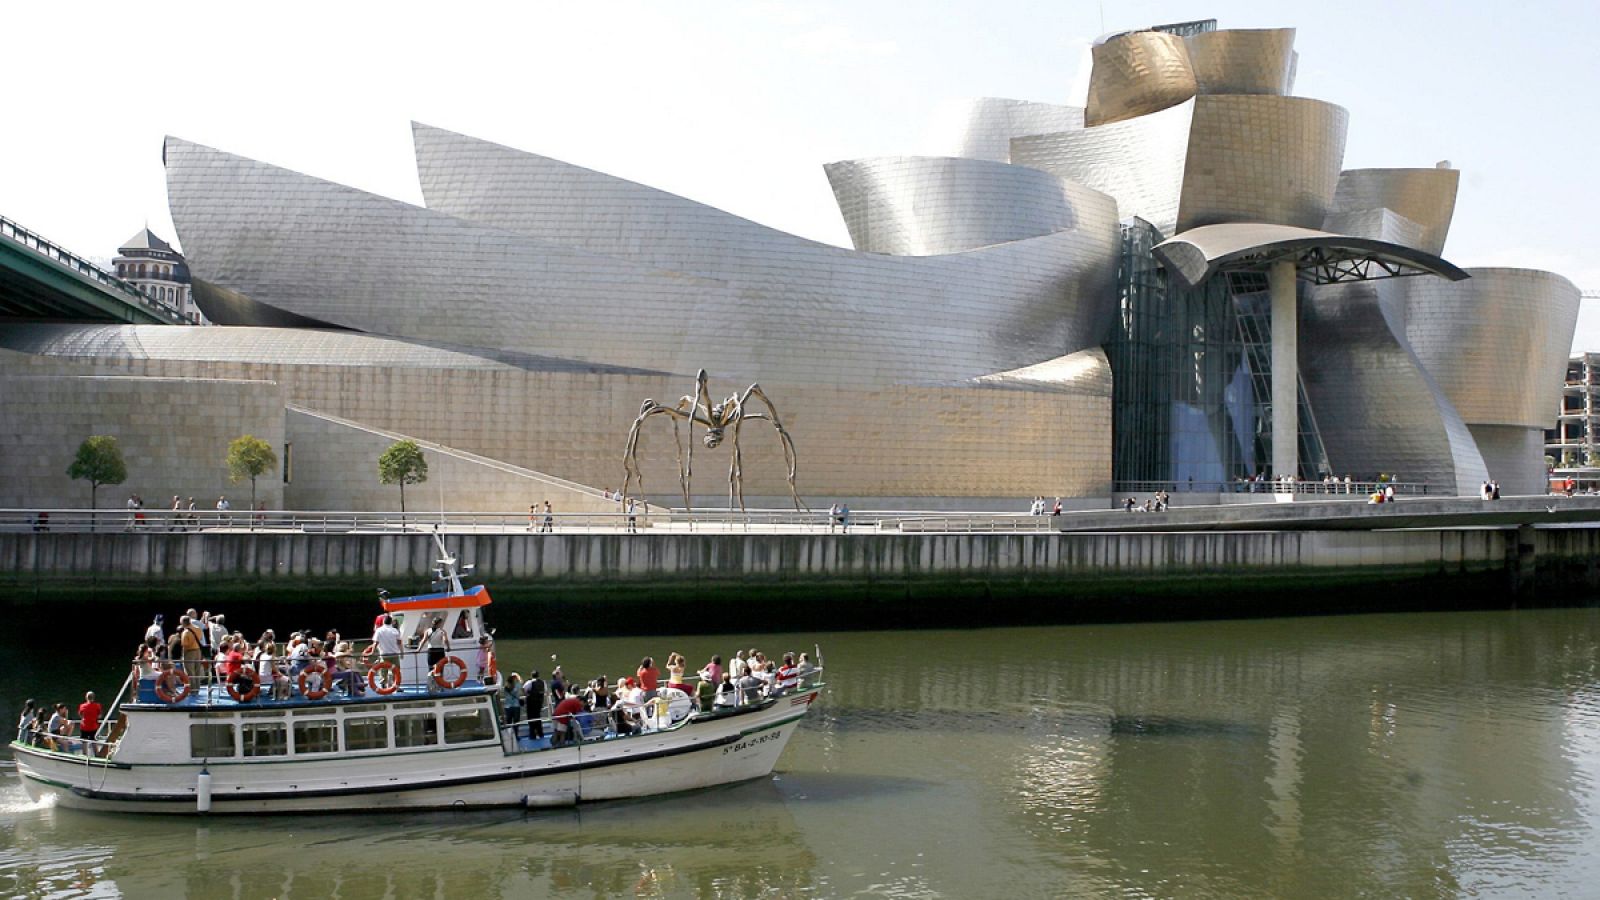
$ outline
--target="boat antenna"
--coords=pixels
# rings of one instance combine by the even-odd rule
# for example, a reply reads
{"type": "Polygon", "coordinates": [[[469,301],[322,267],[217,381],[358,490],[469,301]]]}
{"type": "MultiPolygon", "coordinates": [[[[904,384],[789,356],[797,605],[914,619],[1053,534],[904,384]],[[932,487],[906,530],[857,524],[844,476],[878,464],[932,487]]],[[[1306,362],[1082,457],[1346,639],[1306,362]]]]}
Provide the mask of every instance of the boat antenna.
{"type": "Polygon", "coordinates": [[[441,557],[437,560],[441,579],[448,582],[448,588],[452,594],[457,595],[464,594],[464,590],[457,567],[457,558],[449,552],[440,533],[436,530],[432,536],[439,551],[441,557]]]}

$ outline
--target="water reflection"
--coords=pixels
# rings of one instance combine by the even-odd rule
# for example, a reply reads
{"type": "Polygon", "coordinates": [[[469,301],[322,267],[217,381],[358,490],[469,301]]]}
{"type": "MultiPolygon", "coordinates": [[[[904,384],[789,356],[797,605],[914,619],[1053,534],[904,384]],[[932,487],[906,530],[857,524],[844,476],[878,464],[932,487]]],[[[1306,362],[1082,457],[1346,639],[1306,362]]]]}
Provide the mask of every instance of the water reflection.
{"type": "Polygon", "coordinates": [[[812,893],[817,860],[797,827],[777,781],[763,781],[648,803],[616,803],[555,812],[337,816],[210,820],[95,816],[22,804],[14,778],[4,786],[4,852],[0,854],[0,886],[6,893],[38,896],[311,897],[673,896],[686,894],[704,897],[812,893]]]}
{"type": "MultiPolygon", "coordinates": [[[[563,812],[242,820],[122,819],[27,807],[12,781],[0,780],[0,891],[43,896],[563,896],[1102,896],[1325,897],[1569,892],[1600,877],[1600,614],[1593,610],[1545,611],[823,636],[833,687],[786,752],[775,779],[716,791],[563,812]]],[[[682,651],[694,661],[735,647],[809,648],[811,635],[501,641],[506,667],[548,669],[551,653],[578,678],[623,672],[645,652],[682,651]]],[[[26,654],[0,660],[0,692],[60,671],[26,654]]]]}

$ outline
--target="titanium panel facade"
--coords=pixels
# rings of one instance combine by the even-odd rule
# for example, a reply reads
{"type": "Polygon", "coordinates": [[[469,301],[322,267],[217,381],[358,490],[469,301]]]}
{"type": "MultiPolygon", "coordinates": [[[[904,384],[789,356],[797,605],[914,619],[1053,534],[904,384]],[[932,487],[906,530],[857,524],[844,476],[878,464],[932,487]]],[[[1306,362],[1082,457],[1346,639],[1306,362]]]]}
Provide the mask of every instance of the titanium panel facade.
{"type": "Polygon", "coordinates": [[[1084,128],[1084,110],[1077,107],[1001,98],[979,98],[969,102],[960,116],[954,133],[937,149],[940,153],[967,159],[982,159],[997,162],[1010,162],[1011,138],[1079,129],[1084,128]]]}
{"type": "Polygon", "coordinates": [[[1295,28],[1277,29],[1223,29],[1190,35],[1185,39],[1198,94],[1260,94],[1283,95],[1290,93],[1293,67],[1295,28]]]}
{"type": "Polygon", "coordinates": [[[1433,375],[1469,425],[1501,425],[1540,429],[1552,427],[1560,400],[1581,294],[1569,280],[1552,273],[1527,269],[1470,268],[1471,279],[1455,283],[1434,279],[1403,279],[1404,334],[1424,366],[1433,375]]]}
{"type": "Polygon", "coordinates": [[[1121,122],[1086,129],[1017,138],[1012,140],[1012,160],[1015,164],[1033,167],[1112,196],[1117,201],[1120,218],[1140,217],[1169,236],[1177,223],[1193,109],[1193,100],[1173,108],[1121,122]]]}
{"type": "Polygon", "coordinates": [[[450,143],[455,152],[418,153],[425,194],[445,215],[171,138],[167,148],[170,203],[191,266],[202,278],[279,309],[368,333],[677,372],[706,368],[717,376],[863,385],[957,381],[1030,364],[1100,343],[1109,325],[1116,240],[1115,220],[1080,220],[1076,229],[949,256],[900,259],[834,248],[784,234],[672,195],[537,156],[463,138],[450,143]],[[432,177],[446,159],[458,174],[449,179],[432,177]],[[675,271],[660,267],[668,258],[680,261],[675,271]]]}
{"type": "Polygon", "coordinates": [[[1093,62],[1085,112],[1085,126],[1093,127],[1131,119],[1175,106],[1195,96],[1197,87],[1184,38],[1175,34],[1158,31],[1137,31],[1116,36],[1092,47],[1093,62]]]}
{"type": "Polygon", "coordinates": [[[1543,495],[1550,491],[1545,461],[1544,429],[1493,425],[1468,425],[1469,429],[1486,463],[1490,477],[1498,481],[1503,495],[1543,495]]]}
{"type": "Polygon", "coordinates": [[[1422,226],[1387,209],[1377,208],[1342,212],[1332,212],[1325,218],[1322,230],[1326,232],[1387,242],[1428,252],[1422,226]]]}
{"type": "Polygon", "coordinates": [[[1256,222],[1320,229],[1331,205],[1339,179],[1346,139],[1348,114],[1342,107],[1311,99],[1262,95],[1211,95],[1196,97],[1188,144],[1176,230],[1226,222],[1256,222]]]}
{"type": "Polygon", "coordinates": [[[1375,168],[1347,170],[1340,175],[1330,211],[1335,214],[1385,208],[1419,225],[1422,233],[1416,246],[1436,255],[1442,253],[1453,216],[1459,182],[1460,171],[1450,168],[1375,168]]]}
{"type": "Polygon", "coordinates": [[[1319,426],[1332,471],[1370,477],[1384,472],[1405,481],[1423,481],[1450,494],[1473,495],[1490,475],[1465,421],[1421,364],[1393,322],[1385,316],[1380,294],[1400,285],[1437,279],[1411,278],[1314,287],[1302,293],[1300,331],[1308,338],[1299,344],[1302,381],[1319,426]]]}
{"type": "Polygon", "coordinates": [[[892,157],[831,163],[824,167],[856,250],[901,256],[926,256],[952,253],[1074,229],[1081,221],[1104,222],[1116,220],[1116,203],[1110,197],[1035,169],[980,160],[927,157],[892,157]]]}

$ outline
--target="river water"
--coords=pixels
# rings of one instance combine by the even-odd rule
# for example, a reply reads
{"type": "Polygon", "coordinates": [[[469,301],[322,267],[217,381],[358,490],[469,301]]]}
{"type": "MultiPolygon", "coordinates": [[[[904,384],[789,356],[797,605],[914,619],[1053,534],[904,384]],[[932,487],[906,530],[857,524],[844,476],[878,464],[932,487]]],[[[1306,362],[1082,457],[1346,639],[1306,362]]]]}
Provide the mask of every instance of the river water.
{"type": "MultiPolygon", "coordinates": [[[[552,811],[199,820],[95,815],[29,805],[12,771],[0,776],[0,895],[25,896],[446,898],[658,896],[1123,897],[1593,896],[1600,874],[1600,609],[1574,609],[956,631],[500,641],[504,667],[548,673],[553,653],[571,676],[620,675],[643,655],[682,651],[696,664],[736,646],[802,650],[821,642],[831,685],[768,780],[668,798],[552,811]]],[[[9,712],[47,683],[112,693],[123,669],[106,656],[25,648],[0,660],[0,701],[9,712]]]]}

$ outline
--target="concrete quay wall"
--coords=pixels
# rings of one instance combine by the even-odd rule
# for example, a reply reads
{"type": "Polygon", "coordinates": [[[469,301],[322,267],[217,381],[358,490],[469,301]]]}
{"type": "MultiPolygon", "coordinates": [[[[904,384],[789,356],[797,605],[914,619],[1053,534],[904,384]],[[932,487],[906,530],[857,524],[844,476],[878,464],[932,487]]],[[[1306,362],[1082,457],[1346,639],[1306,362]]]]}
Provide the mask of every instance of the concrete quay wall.
{"type": "MultiPolygon", "coordinates": [[[[1516,531],[1484,529],[1404,532],[1318,532],[1031,534],[687,534],[683,533],[465,534],[447,536],[447,546],[487,581],[646,582],[716,579],[763,581],[985,576],[1060,577],[1120,574],[1204,574],[1315,569],[1432,568],[1442,570],[1503,568],[1516,531]]],[[[426,534],[202,533],[115,533],[0,533],[0,575],[177,580],[233,578],[271,581],[428,578],[438,551],[426,534]]],[[[1593,535],[1586,529],[1536,534],[1593,535]]]]}
{"type": "MultiPolygon", "coordinates": [[[[1552,605],[1586,602],[1600,584],[1600,528],[1524,528],[1381,532],[1334,531],[1080,534],[690,534],[678,533],[464,534],[447,536],[447,545],[487,583],[497,601],[493,619],[510,633],[660,632],[885,627],[933,627],[1552,605]]],[[[347,617],[349,629],[369,628],[374,588],[401,594],[425,591],[436,551],[428,535],[243,533],[117,534],[0,533],[0,606],[179,607],[204,603],[229,609],[314,606],[325,616],[347,617]]]]}

